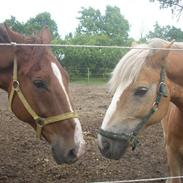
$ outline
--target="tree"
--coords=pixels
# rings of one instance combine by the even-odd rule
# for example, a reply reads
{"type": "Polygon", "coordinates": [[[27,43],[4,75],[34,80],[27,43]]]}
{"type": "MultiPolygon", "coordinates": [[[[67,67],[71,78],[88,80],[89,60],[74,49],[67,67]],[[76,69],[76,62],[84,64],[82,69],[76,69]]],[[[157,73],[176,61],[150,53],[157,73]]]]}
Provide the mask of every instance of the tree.
{"type": "MultiPolygon", "coordinates": [[[[53,36],[52,44],[73,44],[96,45],[130,45],[132,40],[128,37],[129,27],[128,21],[121,15],[119,8],[115,7],[107,6],[106,8],[105,15],[102,15],[99,10],[96,10],[92,8],[82,8],[80,12],[81,16],[79,17],[80,23],[76,30],[75,34],[69,33],[66,37],[65,35],[65,40],[61,40],[61,39],[58,33],[57,26],[54,20],[52,20],[51,16],[48,12],[40,13],[36,17],[30,18],[27,22],[23,23],[17,21],[15,17],[11,17],[7,22],[14,30],[28,35],[38,31],[47,24],[53,36]]],[[[90,68],[91,73],[95,75],[95,77],[103,75],[110,72],[114,67],[119,60],[126,51],[122,49],[112,49],[90,48],[60,48],[54,47],[53,50],[58,59],[62,64],[69,72],[71,76],[81,75],[79,76],[85,75],[88,67],[90,68]]]]}
{"type": "MultiPolygon", "coordinates": [[[[180,17],[180,16],[183,10],[183,1],[181,0],[156,0],[158,1],[159,1],[160,5],[160,8],[171,8],[173,14],[174,13],[179,13],[176,15],[180,17]]],[[[151,0],[149,1],[154,2],[155,0],[151,0]]]]}
{"type": "MultiPolygon", "coordinates": [[[[91,7],[87,8],[82,8],[80,12],[80,16],[78,18],[80,22],[75,34],[70,34],[65,37],[65,42],[68,44],[72,44],[77,45],[75,44],[86,45],[130,45],[132,41],[129,37],[128,33],[129,31],[129,24],[127,20],[122,16],[118,7],[107,6],[103,16],[100,11],[92,8],[91,7]]],[[[62,51],[65,56],[61,62],[67,69],[71,75],[82,75],[86,74],[88,66],[91,72],[96,76],[102,75],[111,72],[111,71],[119,60],[127,51],[122,49],[86,48],[68,48],[66,49],[62,49],[62,51]]]]}
{"type": "Polygon", "coordinates": [[[156,37],[171,41],[175,39],[177,41],[181,41],[179,42],[183,41],[183,31],[180,29],[173,26],[168,26],[170,25],[164,26],[161,27],[156,21],[156,24],[154,25],[154,29],[153,31],[149,31],[149,32],[146,36],[146,38],[152,38],[156,37]]]}
{"type": "Polygon", "coordinates": [[[41,30],[44,26],[48,26],[50,30],[51,34],[52,32],[53,39],[60,39],[58,32],[57,26],[56,22],[52,19],[50,13],[46,12],[45,12],[38,14],[36,17],[32,18],[31,18],[25,23],[22,22],[22,23],[17,20],[16,19],[15,17],[11,16],[11,18],[6,20],[5,19],[5,23],[9,26],[15,31],[28,35],[32,34],[33,32],[37,32],[41,30]]]}
{"type": "Polygon", "coordinates": [[[82,15],[81,16],[77,18],[80,22],[79,26],[76,28],[76,32],[80,34],[86,34],[84,33],[92,35],[95,34],[100,34],[102,31],[103,18],[99,10],[96,10],[91,7],[90,7],[87,9],[83,7],[82,6],[81,11],[78,12],[82,15]]]}
{"type": "MultiPolygon", "coordinates": [[[[62,42],[60,36],[59,36],[56,22],[52,19],[50,13],[46,12],[44,12],[39,14],[35,17],[31,18],[25,23],[22,22],[22,23],[17,20],[16,19],[15,17],[11,16],[11,18],[6,20],[5,19],[5,23],[15,31],[16,31],[23,34],[29,35],[35,32],[37,32],[41,30],[44,26],[48,26],[50,31],[52,35],[52,43],[59,44],[62,42]]],[[[62,55],[60,51],[59,48],[53,47],[55,48],[52,48],[55,54],[60,61],[62,57],[62,55]]]]}
{"type": "Polygon", "coordinates": [[[92,8],[91,7],[87,9],[86,8],[82,8],[80,12],[81,16],[79,17],[80,23],[76,30],[76,33],[79,34],[96,35],[96,34],[101,35],[105,35],[109,37],[110,38],[110,42],[108,42],[109,45],[112,44],[120,45],[129,44],[128,41],[129,24],[127,20],[121,15],[120,10],[118,7],[107,6],[105,11],[105,15],[101,15],[100,11],[92,8]]]}
{"type": "MultiPolygon", "coordinates": [[[[111,72],[111,71],[122,56],[125,52],[124,50],[119,49],[89,48],[62,48],[62,52],[65,56],[64,58],[61,62],[64,67],[69,71],[71,78],[75,77],[76,75],[85,76],[87,72],[87,68],[90,68],[91,73],[95,75],[95,77],[99,76],[100,77],[105,74],[111,72]]],[[[99,45],[103,44],[104,45],[110,41],[109,37],[103,34],[98,35],[92,35],[88,36],[87,34],[82,34],[78,35],[78,34],[74,37],[69,37],[65,40],[67,44],[94,45],[99,45]]]]}
{"type": "Polygon", "coordinates": [[[56,22],[52,19],[50,13],[46,12],[45,12],[38,14],[36,17],[32,18],[29,19],[25,24],[26,33],[28,34],[32,34],[30,33],[40,30],[45,26],[48,26],[51,32],[54,39],[59,38],[58,30],[56,22]]]}
{"type": "Polygon", "coordinates": [[[103,27],[104,29],[104,33],[110,37],[114,42],[115,44],[120,45],[128,44],[129,34],[128,36],[129,28],[129,24],[127,20],[121,15],[120,10],[118,7],[115,7],[107,6],[105,13],[104,19],[104,23],[103,27]]]}
{"type": "Polygon", "coordinates": [[[22,23],[17,20],[15,20],[17,19],[13,16],[12,15],[10,19],[6,19],[5,22],[10,28],[20,33],[26,34],[25,33],[25,27],[24,23],[22,23]]]}

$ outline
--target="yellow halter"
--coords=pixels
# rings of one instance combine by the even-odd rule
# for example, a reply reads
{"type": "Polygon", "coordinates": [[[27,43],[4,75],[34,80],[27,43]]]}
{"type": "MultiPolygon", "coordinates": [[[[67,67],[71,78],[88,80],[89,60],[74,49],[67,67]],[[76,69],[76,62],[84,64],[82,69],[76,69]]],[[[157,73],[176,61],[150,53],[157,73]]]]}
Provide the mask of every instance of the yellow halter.
{"type": "Polygon", "coordinates": [[[46,125],[60,121],[61,121],[73,118],[78,118],[78,117],[77,113],[73,112],[69,112],[61,114],[62,115],[57,115],[45,118],[40,117],[32,108],[27,101],[23,94],[21,90],[19,80],[18,82],[17,68],[18,70],[17,61],[16,55],[14,58],[13,65],[13,77],[12,86],[9,97],[9,107],[12,112],[12,106],[13,100],[15,93],[17,94],[20,100],[24,106],[25,108],[32,117],[34,119],[36,126],[36,134],[37,138],[41,138],[42,128],[46,125]]]}

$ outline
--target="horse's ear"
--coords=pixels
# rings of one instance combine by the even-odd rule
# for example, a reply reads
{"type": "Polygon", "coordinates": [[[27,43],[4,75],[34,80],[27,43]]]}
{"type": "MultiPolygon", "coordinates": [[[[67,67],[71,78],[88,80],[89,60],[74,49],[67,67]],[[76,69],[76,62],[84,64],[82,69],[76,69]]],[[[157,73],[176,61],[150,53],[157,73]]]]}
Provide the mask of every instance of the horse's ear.
{"type": "Polygon", "coordinates": [[[3,43],[7,43],[11,42],[11,41],[6,30],[5,24],[0,24],[0,42],[3,43]]]}
{"type": "Polygon", "coordinates": [[[148,56],[148,58],[150,62],[152,65],[152,66],[157,67],[161,66],[162,65],[166,65],[167,60],[166,59],[166,58],[168,55],[170,51],[169,49],[170,49],[174,42],[174,40],[172,41],[166,46],[162,49],[157,51],[156,49],[155,51],[152,55],[148,56]]]}
{"type": "Polygon", "coordinates": [[[6,31],[10,40],[10,42],[23,43],[25,42],[25,36],[21,35],[21,34],[12,30],[5,24],[4,24],[6,31]]]}
{"type": "Polygon", "coordinates": [[[48,27],[49,26],[45,26],[40,32],[39,34],[41,38],[43,44],[49,44],[51,41],[51,37],[52,37],[48,27]]]}
{"type": "MultiPolygon", "coordinates": [[[[15,50],[13,47],[9,46],[8,47],[6,46],[0,46],[1,63],[1,68],[8,68],[6,67],[10,66],[11,63],[13,59],[15,50]]],[[[10,36],[9,35],[7,31],[7,26],[4,24],[0,24],[0,43],[10,43],[12,41],[10,36]]]]}

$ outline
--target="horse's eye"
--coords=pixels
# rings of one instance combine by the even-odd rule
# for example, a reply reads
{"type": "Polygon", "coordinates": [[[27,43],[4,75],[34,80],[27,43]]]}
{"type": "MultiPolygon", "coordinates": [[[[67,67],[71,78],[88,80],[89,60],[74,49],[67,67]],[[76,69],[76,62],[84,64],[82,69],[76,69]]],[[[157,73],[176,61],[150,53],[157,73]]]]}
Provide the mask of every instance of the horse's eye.
{"type": "Polygon", "coordinates": [[[148,89],[147,87],[140,87],[136,89],[134,93],[135,96],[139,96],[142,97],[147,93],[148,89]]]}
{"type": "Polygon", "coordinates": [[[43,89],[47,90],[48,88],[46,82],[41,80],[34,80],[33,83],[38,89],[43,89]]]}

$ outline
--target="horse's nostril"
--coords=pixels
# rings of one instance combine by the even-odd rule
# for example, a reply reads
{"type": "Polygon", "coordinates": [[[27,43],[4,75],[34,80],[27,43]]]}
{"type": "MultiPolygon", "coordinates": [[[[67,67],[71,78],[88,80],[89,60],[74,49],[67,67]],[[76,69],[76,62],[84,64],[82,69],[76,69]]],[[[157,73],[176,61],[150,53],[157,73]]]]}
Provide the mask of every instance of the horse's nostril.
{"type": "Polygon", "coordinates": [[[68,154],[69,157],[75,157],[75,149],[71,149],[68,154]]]}
{"type": "Polygon", "coordinates": [[[71,149],[70,151],[69,149],[68,155],[69,156],[67,156],[69,161],[75,161],[77,158],[77,154],[75,149],[71,149]]]}
{"type": "Polygon", "coordinates": [[[107,152],[108,150],[109,152],[110,147],[110,143],[108,141],[104,141],[103,144],[103,151],[107,152]]]}

